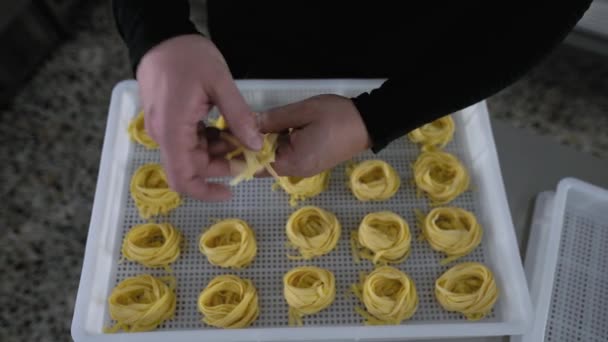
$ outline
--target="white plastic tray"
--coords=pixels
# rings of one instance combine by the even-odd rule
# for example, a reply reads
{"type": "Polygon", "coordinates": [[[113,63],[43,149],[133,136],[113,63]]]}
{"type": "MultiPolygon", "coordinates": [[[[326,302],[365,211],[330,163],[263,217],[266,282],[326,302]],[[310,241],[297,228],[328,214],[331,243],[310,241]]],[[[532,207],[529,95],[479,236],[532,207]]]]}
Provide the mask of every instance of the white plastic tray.
{"type": "Polygon", "coordinates": [[[556,192],[543,192],[537,198],[525,262],[525,269],[535,312],[533,328],[525,335],[512,337],[511,342],[564,341],[583,341],[594,342],[605,341],[608,337],[608,324],[606,320],[608,313],[608,191],[573,178],[566,178],[559,183],[556,192]]]}
{"type": "MultiPolygon", "coordinates": [[[[411,165],[419,153],[419,148],[404,138],[394,142],[377,156],[392,164],[403,178],[402,186],[396,196],[385,203],[359,203],[345,186],[344,165],[333,170],[328,191],[306,203],[320,206],[335,213],[342,224],[343,235],[336,249],[326,256],[310,261],[291,261],[286,258],[284,223],[293,211],[284,192],[270,190],[273,179],[263,179],[239,184],[234,190],[235,197],[227,203],[205,203],[188,199],[167,218],[184,233],[186,242],[182,256],[172,267],[178,281],[176,317],[152,332],[108,335],[101,332],[110,323],[106,301],[113,287],[123,278],[146,272],[163,276],[163,270],[151,270],[130,262],[119,264],[121,239],[131,226],[142,222],[129,195],[128,186],[132,172],[142,163],[159,161],[158,151],[148,151],[130,141],[126,133],[128,124],[139,108],[137,85],[133,80],[119,83],[113,91],[84,262],[72,327],[72,335],[76,341],[186,341],[195,340],[218,341],[355,340],[458,337],[521,334],[527,329],[531,315],[531,306],[505,193],[485,103],[477,104],[454,115],[457,131],[454,140],[445,149],[455,154],[467,165],[471,175],[473,188],[456,199],[453,204],[474,211],[485,230],[482,244],[470,255],[460,261],[482,261],[493,270],[500,290],[500,297],[492,313],[484,320],[473,322],[465,321],[461,315],[444,311],[433,297],[433,285],[436,278],[449,267],[438,264],[443,256],[431,250],[427,243],[414,239],[410,258],[397,266],[413,277],[418,289],[421,304],[412,319],[396,326],[363,327],[362,320],[353,310],[359,301],[344,295],[350,285],[358,280],[359,271],[372,271],[371,263],[354,264],[351,257],[348,239],[364,215],[372,211],[393,210],[409,221],[413,236],[418,236],[414,209],[428,210],[428,200],[416,197],[415,186],[410,182],[412,175],[411,165]],[[252,279],[259,292],[261,315],[249,329],[223,330],[205,326],[196,308],[196,297],[213,276],[230,273],[252,279]],[[203,228],[210,224],[210,218],[239,217],[253,225],[258,241],[258,255],[249,268],[235,272],[211,266],[197,248],[198,238],[203,228]],[[293,267],[306,264],[317,265],[332,270],[336,276],[338,294],[334,303],[326,310],[304,319],[304,327],[288,327],[287,304],[282,297],[282,275],[293,267]]],[[[382,84],[379,80],[277,81],[246,80],[237,83],[241,91],[255,111],[306,98],[321,93],[335,93],[351,97],[382,84]]],[[[369,151],[356,159],[374,158],[369,151]]],[[[404,108],[402,112],[394,115],[413,115],[404,108]]]]}

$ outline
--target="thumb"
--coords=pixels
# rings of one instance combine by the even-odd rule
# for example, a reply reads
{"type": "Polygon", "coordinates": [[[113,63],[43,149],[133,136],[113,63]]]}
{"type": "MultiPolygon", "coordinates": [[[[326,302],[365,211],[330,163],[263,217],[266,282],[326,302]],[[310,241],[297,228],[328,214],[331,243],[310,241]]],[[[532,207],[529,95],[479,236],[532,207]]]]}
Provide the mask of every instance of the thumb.
{"type": "Polygon", "coordinates": [[[311,117],[308,109],[304,102],[298,102],[271,109],[258,115],[258,124],[262,133],[278,133],[293,128],[299,128],[311,122],[311,117]]]}
{"type": "Polygon", "coordinates": [[[234,82],[230,77],[227,77],[216,86],[212,95],[212,99],[215,105],[219,108],[220,112],[224,117],[232,133],[236,138],[248,148],[254,150],[260,150],[263,145],[263,139],[261,134],[258,130],[255,116],[251,111],[249,107],[240,93],[234,82]]]}

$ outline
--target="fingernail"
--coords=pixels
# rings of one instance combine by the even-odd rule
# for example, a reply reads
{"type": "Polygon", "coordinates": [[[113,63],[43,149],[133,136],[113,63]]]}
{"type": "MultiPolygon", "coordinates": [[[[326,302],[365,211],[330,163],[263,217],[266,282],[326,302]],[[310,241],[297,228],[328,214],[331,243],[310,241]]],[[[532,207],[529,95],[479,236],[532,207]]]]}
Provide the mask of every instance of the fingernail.
{"type": "Polygon", "coordinates": [[[254,132],[252,132],[250,137],[249,139],[250,147],[254,149],[255,150],[260,150],[263,146],[263,140],[262,136],[258,133],[254,132]]]}

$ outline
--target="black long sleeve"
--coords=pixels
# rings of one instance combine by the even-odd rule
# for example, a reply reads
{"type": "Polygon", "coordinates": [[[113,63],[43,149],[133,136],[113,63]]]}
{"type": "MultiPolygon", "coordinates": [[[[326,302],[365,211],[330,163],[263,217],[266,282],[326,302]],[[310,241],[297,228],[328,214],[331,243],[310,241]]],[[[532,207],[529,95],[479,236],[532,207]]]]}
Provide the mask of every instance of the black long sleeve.
{"type": "MultiPolygon", "coordinates": [[[[378,151],[394,139],[423,124],[482,100],[514,82],[543,58],[566,36],[590,5],[591,0],[515,0],[504,2],[472,1],[442,3],[382,1],[359,3],[339,1],[311,1],[301,2],[208,0],[209,26],[211,37],[226,59],[235,78],[360,78],[379,77],[388,79],[381,87],[353,99],[372,139],[374,151],[378,151]]],[[[118,28],[129,49],[134,69],[147,50],[164,40],[181,34],[194,32],[194,26],[189,20],[188,3],[183,1],[114,0],[114,11],[118,28]]]]}
{"type": "Polygon", "coordinates": [[[472,17],[463,17],[437,30],[426,48],[424,64],[407,68],[389,78],[380,88],[360,95],[354,101],[366,124],[368,130],[372,136],[374,150],[378,150],[394,139],[424,124],[447,114],[452,113],[484,99],[506,87],[522,76],[562,41],[587,9],[591,1],[555,1],[530,1],[521,6],[487,1],[475,7],[472,12],[479,15],[472,17]],[[393,114],[397,108],[399,115],[393,114]]]}
{"type": "Polygon", "coordinates": [[[159,1],[153,0],[117,0],[112,2],[112,7],[116,24],[119,32],[126,44],[129,50],[129,55],[134,73],[140,60],[147,51],[164,40],[180,35],[197,33],[195,26],[189,20],[189,15],[190,9],[188,1],[184,0],[159,1]]]}

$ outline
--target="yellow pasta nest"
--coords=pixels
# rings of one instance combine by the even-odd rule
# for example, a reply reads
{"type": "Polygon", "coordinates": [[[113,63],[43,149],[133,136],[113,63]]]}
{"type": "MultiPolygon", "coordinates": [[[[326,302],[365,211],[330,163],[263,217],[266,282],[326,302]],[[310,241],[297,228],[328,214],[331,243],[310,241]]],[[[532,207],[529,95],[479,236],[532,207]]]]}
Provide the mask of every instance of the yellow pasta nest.
{"type": "Polygon", "coordinates": [[[146,274],[128,278],[119,283],[113,290],[108,300],[110,317],[117,322],[114,326],[106,330],[106,332],[115,332],[121,329],[127,332],[134,332],[149,331],[155,329],[166,320],[173,318],[176,309],[175,282],[174,277],[158,278],[146,274]]]}
{"type": "Polygon", "coordinates": [[[455,207],[441,207],[431,210],[425,217],[422,213],[417,213],[422,229],[422,233],[421,238],[426,239],[434,250],[445,253],[448,257],[441,261],[441,264],[446,264],[468,254],[480,244],[483,235],[483,231],[474,214],[466,210],[455,207]]]}
{"type": "Polygon", "coordinates": [[[252,324],[257,318],[259,314],[257,291],[249,279],[242,279],[233,275],[221,275],[214,278],[200,294],[197,303],[199,311],[204,315],[203,322],[215,327],[224,328],[243,328],[252,324]]]}
{"type": "Polygon", "coordinates": [[[404,273],[397,269],[389,266],[382,266],[377,268],[369,274],[363,279],[362,284],[353,285],[352,289],[355,295],[365,304],[366,311],[357,306],[356,310],[360,315],[366,319],[365,325],[400,324],[401,321],[408,319],[414,314],[417,309],[419,300],[414,282],[404,273]]]}
{"type": "Polygon", "coordinates": [[[147,223],[138,225],[130,229],[123,240],[122,251],[124,257],[128,260],[138,262],[148,267],[163,267],[170,272],[168,265],[176,260],[180,254],[180,244],[182,240],[182,234],[172,225],[168,223],[147,223]]]}
{"type": "Polygon", "coordinates": [[[162,214],[166,214],[173,209],[177,207],[181,204],[181,200],[179,194],[171,190],[168,185],[166,174],[159,164],[145,164],[136,170],[131,180],[130,187],[131,195],[139,211],[140,216],[145,219],[162,214]]]}
{"type": "Polygon", "coordinates": [[[308,259],[328,253],[335,248],[341,233],[341,225],[334,214],[320,208],[312,206],[305,206],[294,212],[290,217],[286,225],[286,233],[291,245],[299,250],[301,256],[287,256],[291,259],[308,259]]]}
{"type": "Polygon", "coordinates": [[[422,144],[424,146],[436,146],[441,148],[443,147],[452,140],[455,128],[453,119],[449,115],[438,119],[430,123],[424,125],[414,130],[407,135],[411,142],[422,144]]]}
{"type": "Polygon", "coordinates": [[[387,163],[381,160],[369,160],[347,167],[347,174],[349,178],[349,186],[355,197],[361,201],[378,200],[385,200],[393,196],[398,190],[400,186],[400,178],[397,172],[387,163]]]}
{"type": "Polygon", "coordinates": [[[329,181],[330,169],[313,176],[304,178],[300,177],[280,177],[275,185],[277,185],[284,189],[284,191],[290,195],[290,206],[295,207],[298,201],[313,197],[319,194],[327,188],[329,181]]]}
{"type": "Polygon", "coordinates": [[[284,296],[289,306],[289,324],[302,326],[302,316],[309,315],[319,312],[329,306],[335,298],[335,278],[332,272],[318,267],[306,266],[292,269],[283,276],[284,296]]]}
{"type": "Polygon", "coordinates": [[[129,122],[128,131],[129,135],[131,139],[137,142],[145,147],[149,149],[154,149],[158,148],[158,144],[153,140],[145,130],[144,116],[144,112],[140,111],[136,117],[129,122]]]}
{"type": "Polygon", "coordinates": [[[425,192],[431,200],[433,205],[439,205],[447,203],[451,201],[468,189],[470,181],[469,176],[467,171],[461,163],[454,155],[444,152],[431,150],[422,152],[414,164],[414,179],[419,191],[425,192]]]}
{"type": "Polygon", "coordinates": [[[435,294],[437,299],[445,310],[460,312],[469,320],[478,320],[486,316],[492,309],[498,297],[498,290],[492,273],[487,267],[482,264],[473,262],[459,264],[454,266],[441,275],[435,282],[435,294]]]}
{"type": "Polygon", "coordinates": [[[236,185],[244,180],[250,180],[254,178],[255,174],[265,169],[276,179],[280,178],[271,165],[275,160],[275,155],[277,144],[278,134],[265,134],[264,137],[263,148],[259,151],[253,151],[246,148],[235,138],[228,133],[222,132],[221,137],[238,148],[226,155],[227,160],[233,159],[235,156],[243,155],[246,164],[244,169],[232,180],[230,181],[230,185],[236,185]]]}
{"type": "Polygon", "coordinates": [[[359,227],[358,232],[353,231],[351,234],[351,246],[355,261],[359,262],[359,257],[371,260],[375,264],[398,263],[406,259],[410,252],[411,238],[409,227],[406,221],[398,215],[389,211],[383,211],[368,214],[364,217],[359,227]]]}
{"type": "Polygon", "coordinates": [[[199,248],[202,254],[206,255],[211,264],[227,268],[242,268],[248,266],[257,254],[257,246],[254,233],[246,222],[242,220],[234,218],[230,218],[218,222],[214,224],[206,231],[202,235],[199,242],[199,248]]]}

